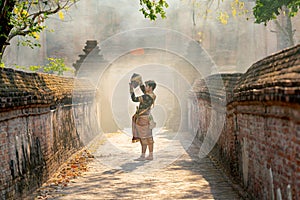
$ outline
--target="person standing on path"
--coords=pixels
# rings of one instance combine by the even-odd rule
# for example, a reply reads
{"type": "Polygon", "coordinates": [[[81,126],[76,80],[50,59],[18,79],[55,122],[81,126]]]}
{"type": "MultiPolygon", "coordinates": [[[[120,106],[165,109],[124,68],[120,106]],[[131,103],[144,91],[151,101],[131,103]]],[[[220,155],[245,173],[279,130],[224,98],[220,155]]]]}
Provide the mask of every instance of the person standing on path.
{"type": "Polygon", "coordinates": [[[142,81],[142,77],[138,74],[134,74],[131,78],[131,82],[129,83],[130,89],[130,95],[133,102],[139,102],[139,106],[137,106],[136,112],[132,118],[132,131],[133,135],[132,142],[140,142],[142,150],[141,151],[141,156],[135,160],[139,161],[148,160],[153,160],[153,144],[154,142],[152,134],[152,130],[155,125],[155,123],[151,114],[151,108],[154,103],[156,96],[153,92],[156,87],[155,81],[151,80],[146,81],[144,86],[142,81]],[[133,89],[137,87],[140,86],[140,88],[144,94],[140,96],[136,96],[133,89]],[[149,149],[149,156],[145,157],[147,146],[149,149]]]}

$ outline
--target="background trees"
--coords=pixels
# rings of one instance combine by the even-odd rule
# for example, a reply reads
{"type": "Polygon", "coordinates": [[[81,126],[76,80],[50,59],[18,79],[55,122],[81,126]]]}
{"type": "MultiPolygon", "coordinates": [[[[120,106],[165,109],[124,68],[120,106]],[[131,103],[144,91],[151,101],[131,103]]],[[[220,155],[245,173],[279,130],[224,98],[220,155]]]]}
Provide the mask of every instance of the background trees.
{"type": "Polygon", "coordinates": [[[300,6],[300,0],[289,0],[285,1],[279,0],[271,0],[273,1],[267,0],[256,0],[256,5],[253,10],[253,13],[256,19],[256,23],[267,23],[268,21],[276,19],[282,12],[286,12],[284,14],[287,16],[292,17],[296,15],[300,6]]]}
{"type": "Polygon", "coordinates": [[[39,46],[39,42],[35,41],[39,38],[39,33],[46,28],[43,23],[51,14],[59,13],[61,19],[63,19],[63,10],[68,10],[70,6],[76,3],[79,0],[30,0],[26,1],[22,0],[0,0],[0,7],[1,11],[0,16],[0,61],[2,60],[2,56],[5,50],[11,39],[18,35],[25,36],[22,42],[23,45],[27,45],[32,47],[39,46]]]}
{"type": "MultiPolygon", "coordinates": [[[[300,7],[300,0],[288,0],[284,1],[280,0],[257,0],[255,1],[256,5],[253,9],[253,13],[255,17],[256,21],[254,22],[259,23],[267,23],[268,21],[276,19],[282,12],[288,12],[284,14],[290,17],[292,17],[296,15],[300,7]]],[[[168,8],[168,3],[164,0],[152,1],[154,0],[140,0],[140,5],[142,6],[141,10],[146,18],[148,18],[152,20],[156,19],[158,14],[162,16],[163,18],[167,16],[166,15],[165,9],[168,8]]],[[[215,1],[219,3],[223,2],[223,0],[206,0],[208,1],[201,1],[203,2],[207,5],[211,4],[215,1]]],[[[189,0],[189,2],[193,3],[197,2],[194,0],[189,0]]]]}
{"type": "MultiPolygon", "coordinates": [[[[0,7],[1,11],[0,16],[0,61],[5,50],[11,39],[18,35],[25,36],[21,44],[33,47],[35,46],[39,46],[39,42],[35,40],[39,38],[39,33],[45,29],[43,23],[51,14],[59,13],[60,18],[63,20],[64,16],[62,11],[66,11],[79,0],[26,0],[0,0],[0,7]]],[[[257,0],[253,9],[253,13],[256,23],[267,23],[272,20],[274,21],[278,29],[273,31],[278,34],[280,49],[294,44],[293,36],[295,32],[292,27],[291,18],[297,14],[300,6],[300,0],[289,0],[285,1],[277,0],[257,0]]],[[[169,6],[166,0],[140,0],[140,10],[147,19],[156,20],[158,16],[165,18],[166,16],[166,10],[169,6]]],[[[206,13],[208,12],[209,6],[214,2],[222,3],[222,0],[208,0],[206,1],[201,1],[206,8],[206,13]]],[[[219,20],[225,22],[228,15],[225,13],[219,12],[219,20]]],[[[236,13],[236,9],[232,6],[232,14],[236,13]]],[[[188,2],[195,4],[196,0],[188,0],[188,2]]],[[[238,0],[231,1],[234,3],[240,2],[238,0]]]]}
{"type": "Polygon", "coordinates": [[[296,30],[293,29],[291,19],[293,17],[297,14],[300,6],[300,0],[289,0],[285,1],[279,0],[257,0],[254,8],[253,9],[253,13],[255,17],[257,23],[263,23],[265,24],[272,20],[273,20],[276,25],[276,30],[273,31],[276,32],[278,39],[278,45],[279,43],[278,49],[280,49],[294,45],[294,34],[296,30]]]}
{"type": "Polygon", "coordinates": [[[155,20],[159,14],[162,18],[163,18],[167,17],[166,16],[165,8],[168,8],[168,3],[164,0],[153,1],[149,0],[140,0],[140,3],[141,7],[140,11],[144,14],[145,18],[149,18],[151,20],[155,20]]]}
{"type": "MultiPolygon", "coordinates": [[[[168,0],[143,0],[137,1],[103,0],[95,0],[81,1],[70,9],[68,9],[75,1],[60,0],[42,1],[30,1],[18,0],[5,2],[0,0],[2,7],[1,18],[7,10],[3,5],[15,1],[14,7],[11,11],[10,22],[5,24],[5,19],[0,21],[1,29],[10,25],[10,34],[1,31],[1,37],[14,33],[18,28],[17,18],[22,19],[35,12],[37,8],[27,11],[35,6],[44,9],[52,2],[52,8],[58,14],[39,15],[37,23],[40,27],[19,35],[8,41],[8,37],[4,37],[4,49],[10,44],[6,50],[2,60],[7,67],[39,65],[43,66],[49,63],[47,58],[63,58],[67,66],[71,66],[82,51],[82,46],[86,40],[93,39],[101,42],[117,33],[135,28],[152,27],[163,27],[178,31],[200,42],[202,47],[207,50],[222,69],[235,69],[242,70],[247,68],[251,63],[292,43],[284,42],[287,35],[292,36],[296,43],[300,36],[299,31],[295,32],[295,28],[300,29],[299,18],[294,18],[279,8],[279,15],[274,14],[277,18],[265,26],[263,22],[256,22],[262,24],[254,24],[255,18],[252,8],[258,5],[259,1],[251,0],[168,0]],[[28,51],[28,47],[24,47],[16,44],[22,44],[33,47],[41,44],[41,48],[37,48],[32,51],[28,51]],[[283,26],[289,24],[285,19],[292,20],[292,26],[283,26]],[[46,25],[50,31],[43,31],[43,35],[38,33],[44,30],[46,25]],[[70,4],[63,10],[63,2],[70,4]],[[56,4],[60,4],[58,11],[54,9],[56,4]],[[284,34],[289,29],[292,34],[284,34]]],[[[292,7],[287,6],[290,13],[292,7]]],[[[266,9],[269,5],[264,5],[266,9]]]]}
{"type": "MultiPolygon", "coordinates": [[[[276,25],[276,30],[271,30],[277,34],[278,42],[278,49],[282,49],[294,45],[294,35],[295,31],[292,26],[291,18],[296,15],[300,7],[300,0],[288,0],[284,1],[280,0],[256,0],[255,5],[252,12],[255,18],[255,23],[262,23],[266,24],[270,21],[274,21],[276,25]]],[[[167,2],[163,0],[156,1],[148,0],[140,0],[140,3],[145,7],[141,10],[145,17],[151,20],[155,20],[159,13],[163,18],[167,16],[165,10],[168,6],[167,2]],[[144,12],[145,10],[149,12],[144,12]]],[[[224,0],[210,0],[204,1],[190,0],[186,0],[192,4],[194,10],[196,4],[201,5],[203,11],[203,6],[205,7],[203,13],[205,15],[212,10],[208,7],[217,1],[220,5],[224,0]]],[[[242,5],[243,1],[236,0],[232,0],[232,15],[237,15],[237,10],[235,5],[242,5]]],[[[225,25],[229,16],[227,13],[221,12],[219,11],[218,15],[219,15],[218,19],[225,25]]]]}

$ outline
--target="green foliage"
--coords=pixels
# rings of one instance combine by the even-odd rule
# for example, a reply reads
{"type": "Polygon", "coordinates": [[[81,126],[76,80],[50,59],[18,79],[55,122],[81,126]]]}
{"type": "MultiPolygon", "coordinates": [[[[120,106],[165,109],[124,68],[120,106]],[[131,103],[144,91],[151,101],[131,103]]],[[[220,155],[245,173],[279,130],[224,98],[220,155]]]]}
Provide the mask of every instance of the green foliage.
{"type": "Polygon", "coordinates": [[[41,44],[37,41],[35,41],[29,38],[25,37],[26,38],[23,38],[19,41],[18,41],[17,45],[27,46],[31,48],[32,49],[34,49],[34,47],[41,47],[41,44]]]}
{"type": "Polygon", "coordinates": [[[64,62],[64,59],[56,58],[48,58],[48,59],[50,62],[44,67],[44,71],[47,72],[57,72],[59,76],[60,75],[64,75],[62,74],[66,71],[70,71],[72,69],[68,67],[67,67],[64,62]]]}
{"type": "Polygon", "coordinates": [[[24,66],[15,65],[15,68],[18,69],[24,70],[28,70],[28,68],[24,66]]]}
{"type": "MultiPolygon", "coordinates": [[[[3,53],[10,40],[16,36],[26,36],[18,43],[32,48],[41,46],[39,41],[40,33],[46,29],[44,22],[49,16],[58,13],[61,20],[63,20],[64,15],[63,15],[62,11],[66,11],[74,4],[80,0],[26,0],[2,1],[0,0],[0,8],[2,11],[0,14],[0,52],[3,53]]],[[[0,61],[2,58],[0,55],[0,61]]]]}
{"type": "Polygon", "coordinates": [[[29,70],[32,71],[37,71],[42,68],[44,67],[38,66],[29,66],[29,70]]]}
{"type": "Polygon", "coordinates": [[[166,18],[166,13],[164,9],[164,8],[168,8],[169,5],[168,4],[166,1],[167,0],[157,0],[159,1],[151,0],[140,0],[140,4],[142,8],[140,10],[143,14],[145,18],[149,18],[151,20],[156,20],[158,15],[162,16],[160,17],[162,18],[166,18]]]}
{"type": "Polygon", "coordinates": [[[24,1],[22,2],[18,2],[16,3],[13,11],[11,14],[10,21],[10,25],[14,26],[10,34],[13,36],[15,35],[30,36],[25,38],[20,42],[19,41],[18,45],[21,44],[24,46],[28,46],[32,48],[41,46],[40,45],[39,41],[39,35],[46,27],[43,23],[47,16],[46,14],[42,14],[38,16],[33,14],[31,10],[32,10],[39,5],[39,1],[24,1]]]}
{"type": "MultiPolygon", "coordinates": [[[[289,14],[288,12],[289,17],[294,17],[297,13],[300,8],[300,0],[256,0],[256,4],[253,9],[253,13],[255,17],[255,23],[266,23],[271,20],[276,19],[283,7],[286,6],[289,10],[289,14]]],[[[156,20],[158,14],[160,14],[162,18],[166,18],[166,13],[164,9],[168,7],[168,3],[164,0],[140,0],[140,4],[142,8],[140,10],[146,18],[148,18],[151,20],[156,20]]],[[[240,7],[240,5],[243,5],[243,1],[233,0],[232,3],[232,15],[235,16],[237,11],[236,5],[234,4],[239,4],[238,9],[239,7],[244,15],[248,11],[240,7]]],[[[219,15],[220,21],[227,22],[223,16],[227,15],[221,15],[225,13],[220,11],[219,15]]],[[[211,5],[216,0],[207,0],[202,2],[206,5],[211,5]]],[[[195,1],[190,1],[195,5],[200,3],[194,0],[195,1]]],[[[218,0],[218,4],[223,1],[225,0],[218,0]]]]}
{"type": "Polygon", "coordinates": [[[27,70],[36,72],[39,71],[47,73],[55,73],[58,75],[62,75],[67,71],[72,71],[73,73],[73,69],[70,68],[65,65],[64,59],[58,58],[48,58],[49,63],[47,65],[43,66],[38,66],[40,65],[34,66],[35,65],[27,67],[21,66],[16,66],[17,69],[27,70]]]}
{"type": "Polygon", "coordinates": [[[265,23],[265,25],[268,21],[276,19],[282,10],[282,9],[285,5],[289,10],[289,14],[288,12],[289,17],[292,17],[296,15],[300,7],[300,0],[257,0],[256,3],[255,7],[253,9],[253,13],[255,17],[255,23],[265,23]]]}

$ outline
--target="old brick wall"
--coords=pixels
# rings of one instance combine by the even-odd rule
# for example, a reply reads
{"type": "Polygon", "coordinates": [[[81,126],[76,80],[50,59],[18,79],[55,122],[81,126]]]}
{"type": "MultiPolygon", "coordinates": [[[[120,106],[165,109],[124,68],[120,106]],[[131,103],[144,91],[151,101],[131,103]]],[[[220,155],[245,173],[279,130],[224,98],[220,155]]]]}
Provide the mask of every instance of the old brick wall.
{"type": "Polygon", "coordinates": [[[20,72],[10,69],[0,69],[0,89],[1,93],[0,100],[0,164],[0,195],[1,199],[18,199],[40,186],[51,174],[77,150],[82,148],[82,142],[88,142],[97,131],[97,120],[89,115],[96,112],[95,106],[93,102],[94,93],[90,84],[86,81],[74,81],[74,79],[58,77],[53,75],[20,72]],[[75,95],[73,91],[75,83],[78,89],[75,95]],[[83,121],[86,123],[76,123],[76,121],[83,121]]]}
{"type": "Polygon", "coordinates": [[[234,121],[233,114],[228,109],[226,102],[231,101],[233,97],[232,91],[242,74],[240,73],[233,74],[220,74],[214,75],[195,81],[192,92],[195,92],[198,99],[195,106],[199,107],[196,113],[195,111],[193,118],[198,118],[199,120],[197,138],[204,142],[204,139],[209,139],[211,143],[215,143],[214,147],[210,153],[212,155],[222,162],[224,168],[232,174],[236,174],[237,169],[236,164],[237,163],[235,142],[236,136],[232,130],[234,121]],[[214,132],[220,130],[219,134],[214,132]],[[225,119],[221,119],[223,115],[225,119]]]}
{"type": "Polygon", "coordinates": [[[242,174],[243,182],[249,192],[253,193],[255,198],[266,199],[271,199],[273,195],[276,196],[277,190],[280,189],[283,199],[288,199],[287,186],[290,185],[294,200],[300,197],[300,139],[300,44],[292,48],[284,50],[276,54],[270,56],[252,65],[246,73],[242,76],[234,90],[234,97],[231,104],[237,115],[237,143],[240,147],[241,156],[239,158],[241,164],[240,171],[242,174]]]}
{"type": "MultiPolygon", "coordinates": [[[[279,192],[283,199],[288,199],[289,194],[294,199],[298,199],[300,195],[300,99],[300,44],[292,48],[287,49],[267,57],[252,65],[245,74],[238,75],[232,74],[223,79],[226,93],[226,111],[226,119],[222,131],[214,148],[209,154],[217,159],[224,167],[244,188],[254,199],[279,199],[279,192]]],[[[217,90],[208,92],[205,88],[209,81],[214,76],[195,82],[194,90],[198,97],[198,101],[199,111],[203,110],[206,112],[199,112],[200,117],[198,134],[202,140],[207,132],[208,123],[213,123],[214,119],[205,116],[208,112],[212,113],[218,110],[216,104],[222,107],[224,104],[213,101],[216,92],[220,94],[217,90]]]]}

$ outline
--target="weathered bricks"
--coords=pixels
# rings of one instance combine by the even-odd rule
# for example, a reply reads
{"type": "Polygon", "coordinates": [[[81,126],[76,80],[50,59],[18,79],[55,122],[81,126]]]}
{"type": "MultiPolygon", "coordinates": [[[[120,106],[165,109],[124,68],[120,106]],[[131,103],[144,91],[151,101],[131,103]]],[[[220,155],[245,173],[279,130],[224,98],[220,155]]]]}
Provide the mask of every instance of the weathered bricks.
{"type": "Polygon", "coordinates": [[[207,117],[207,113],[217,112],[219,106],[223,107],[225,98],[226,114],[226,118],[222,132],[211,154],[218,158],[223,165],[244,187],[255,199],[271,199],[272,193],[276,194],[276,190],[280,188],[283,199],[287,199],[287,186],[291,185],[293,200],[300,196],[300,175],[299,171],[300,151],[300,128],[300,44],[291,48],[287,49],[265,58],[252,65],[245,74],[228,75],[231,85],[226,84],[226,79],[223,79],[225,89],[220,87],[220,84],[214,85],[211,80],[221,75],[214,75],[201,80],[196,81],[193,88],[198,98],[198,104],[200,113],[197,113],[197,118],[200,114],[199,130],[200,138],[204,138],[207,133],[207,128],[212,121],[211,116],[207,117]],[[207,87],[214,88],[208,92],[207,87]],[[273,183],[271,180],[270,173],[273,177],[273,183]],[[271,190],[271,186],[275,187],[273,191],[271,190]]]}
{"type": "Polygon", "coordinates": [[[27,73],[10,69],[0,68],[0,75],[0,167],[0,199],[19,199],[38,187],[52,174],[57,170],[59,166],[69,158],[69,156],[81,147],[83,142],[87,142],[98,131],[93,129],[96,118],[92,116],[95,112],[95,108],[93,103],[95,92],[91,84],[87,81],[45,74],[27,73]],[[76,119],[78,121],[82,120],[84,123],[75,123],[76,119]]]}

